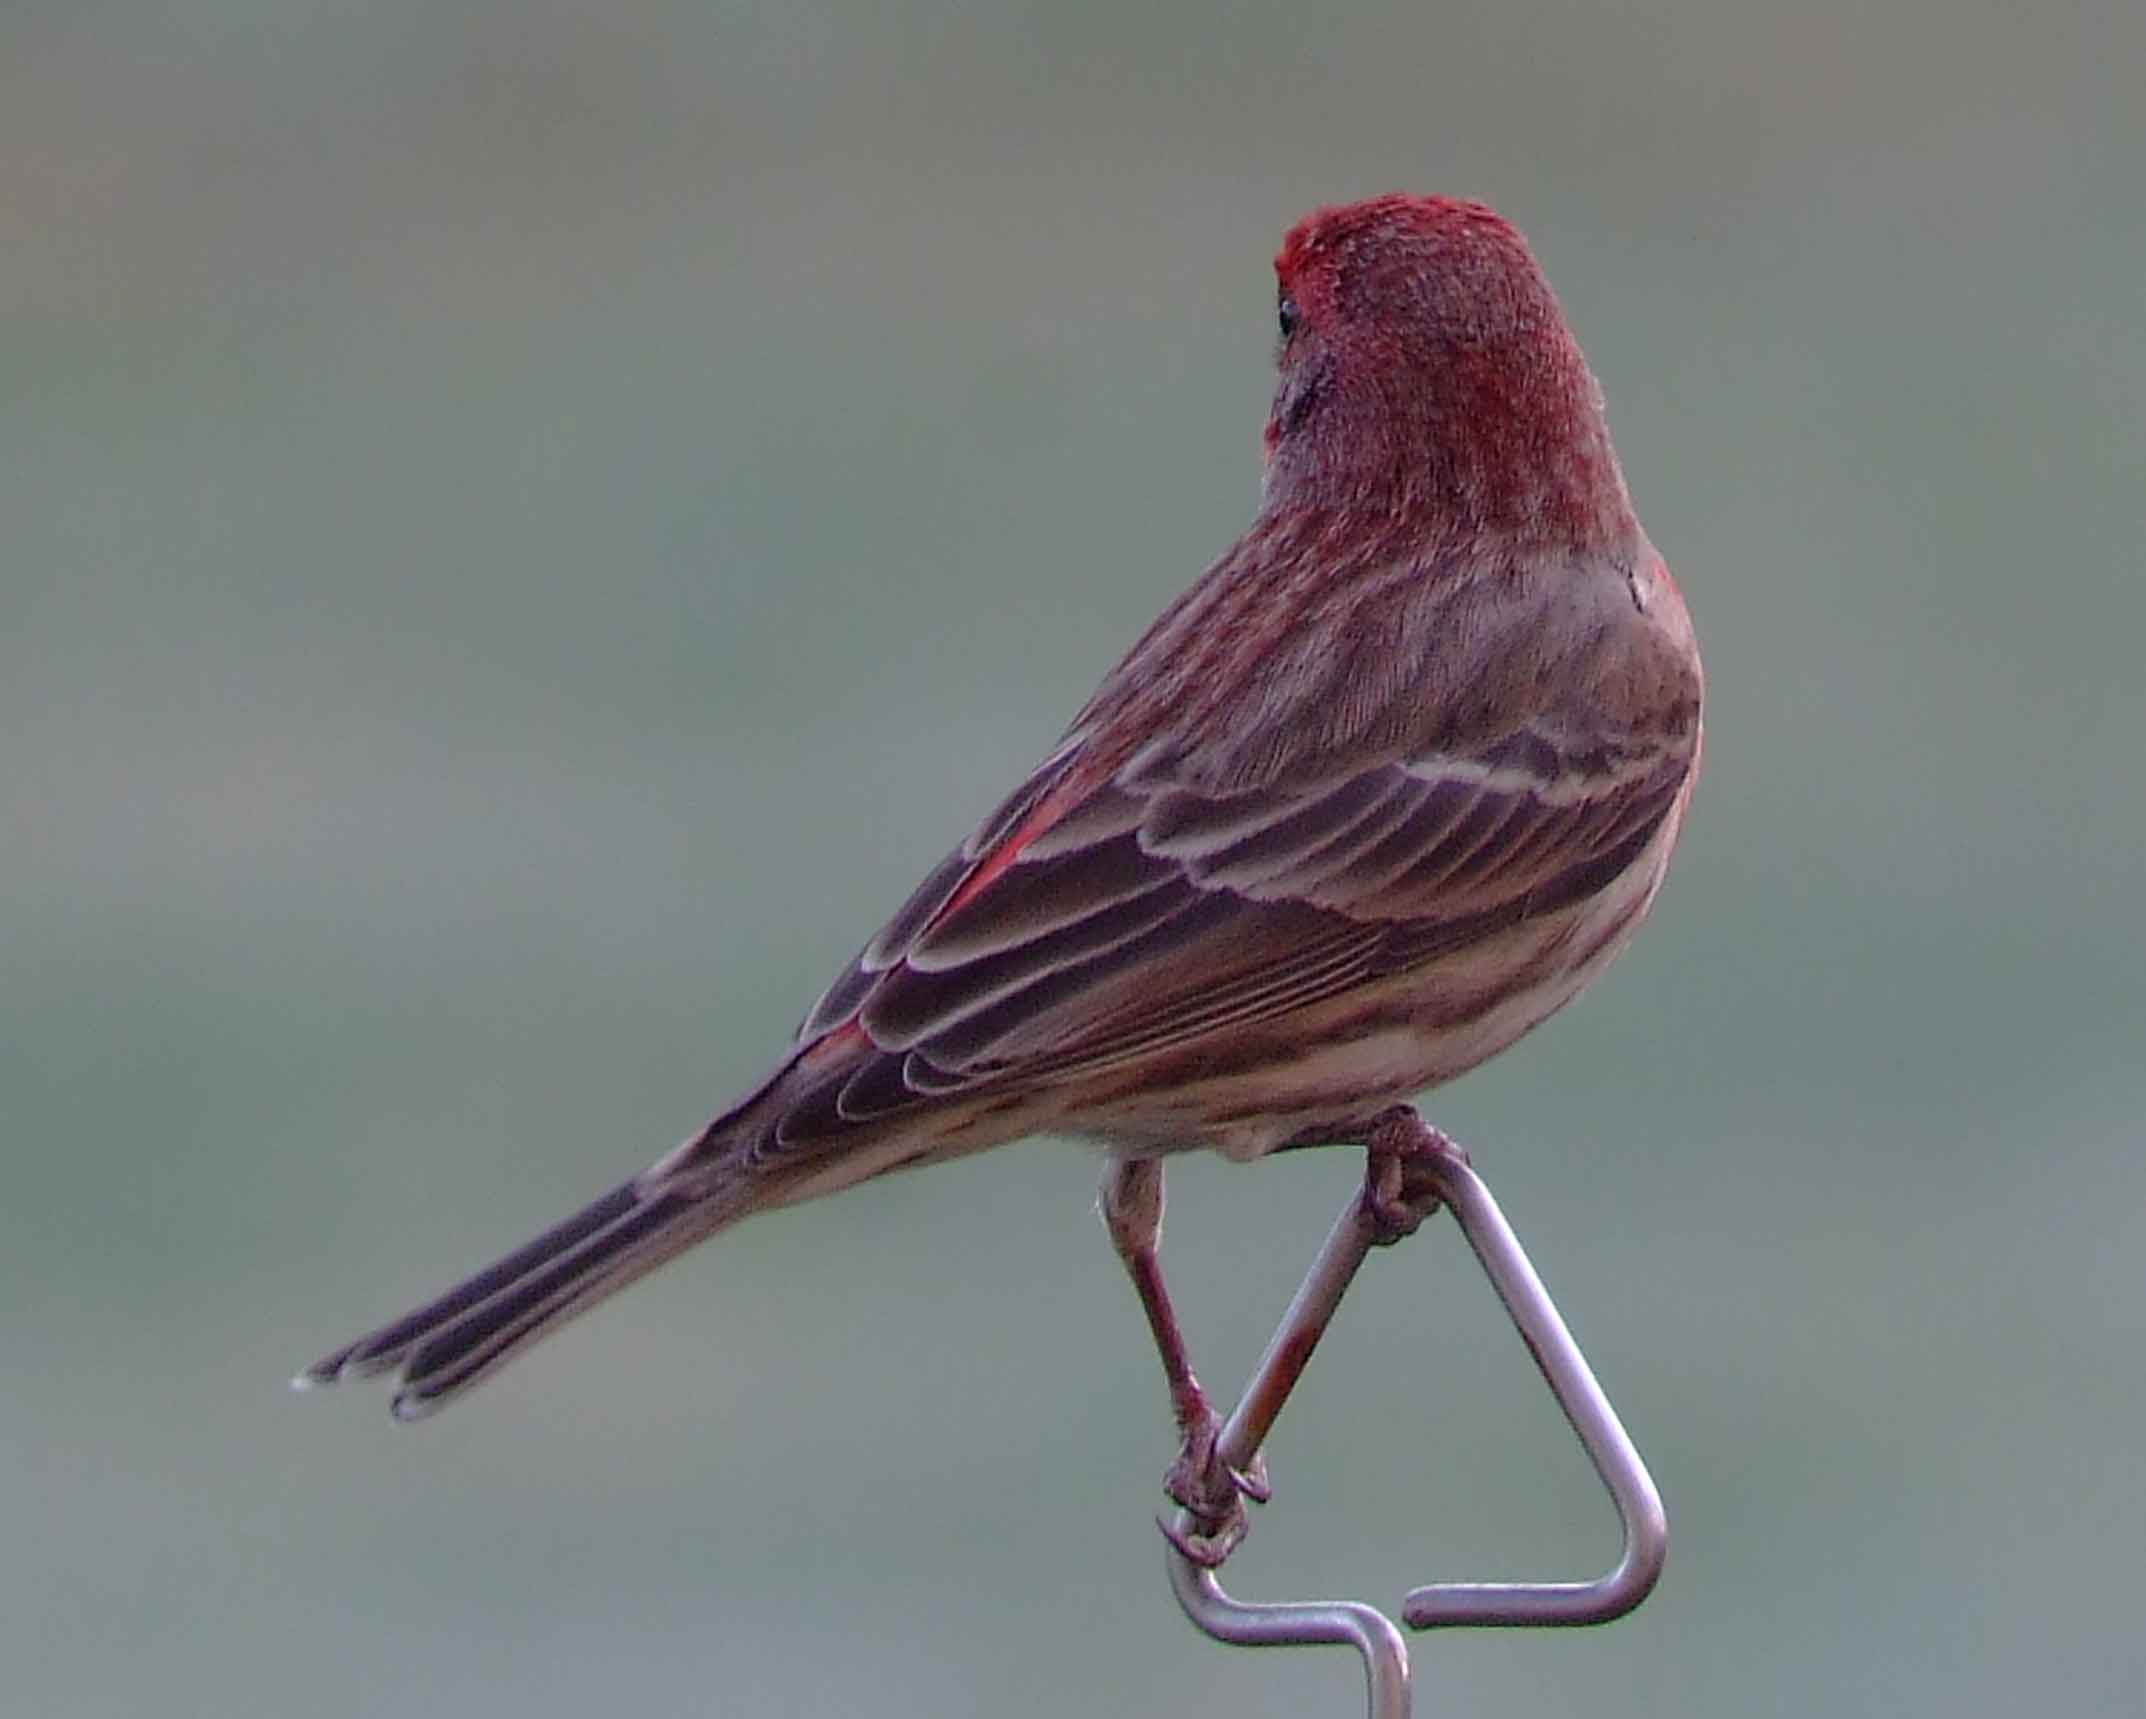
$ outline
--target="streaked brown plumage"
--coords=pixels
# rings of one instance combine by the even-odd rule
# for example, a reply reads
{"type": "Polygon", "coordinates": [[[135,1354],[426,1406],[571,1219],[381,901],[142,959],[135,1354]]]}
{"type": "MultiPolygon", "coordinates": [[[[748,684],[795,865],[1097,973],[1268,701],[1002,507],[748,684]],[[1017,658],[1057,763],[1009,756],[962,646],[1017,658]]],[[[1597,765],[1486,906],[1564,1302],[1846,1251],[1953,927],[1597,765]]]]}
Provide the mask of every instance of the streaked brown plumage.
{"type": "Polygon", "coordinates": [[[1496,1053],[1573,996],[1627,940],[1658,889],[1698,767],[1702,677],[1683,602],[1633,515],[1588,370],[1525,243],[1491,210],[1455,200],[1390,197],[1314,213],[1291,232],[1277,261],[1284,327],[1262,505],[1248,533],[1158,619],[1076,717],[1060,746],[922,885],[810,1011],[787,1056],[761,1084],[649,1170],[448,1295],[315,1364],[306,1383],[401,1366],[398,1415],[422,1414],[475,1382],[537,1336],[700,1239],[752,1213],[1045,1129],[1091,1136],[1125,1162],[1203,1144],[1246,1159],[1285,1145],[1363,1139],[1380,1112],[1496,1053]]]}

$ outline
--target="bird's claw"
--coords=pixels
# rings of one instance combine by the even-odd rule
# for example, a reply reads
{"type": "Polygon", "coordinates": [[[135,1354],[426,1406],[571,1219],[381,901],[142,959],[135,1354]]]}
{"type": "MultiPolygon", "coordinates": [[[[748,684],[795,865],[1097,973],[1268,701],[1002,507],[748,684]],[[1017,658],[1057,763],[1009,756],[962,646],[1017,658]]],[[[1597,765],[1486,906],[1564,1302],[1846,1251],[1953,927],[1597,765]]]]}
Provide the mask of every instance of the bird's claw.
{"type": "Polygon", "coordinates": [[[1216,1446],[1222,1423],[1203,1401],[1188,1422],[1179,1454],[1164,1476],[1164,1490],[1184,1511],[1188,1521],[1183,1527],[1168,1517],[1158,1517],[1158,1526],[1180,1553],[1204,1569],[1218,1568],[1245,1538],[1249,1525],[1244,1499],[1264,1504],[1271,1498],[1271,1484],[1263,1453],[1256,1453],[1244,1470],[1231,1467],[1221,1456],[1216,1446]]]}
{"type": "Polygon", "coordinates": [[[1412,1108],[1400,1107],[1379,1118],[1368,1139],[1362,1203],[1374,1231],[1374,1245],[1387,1246],[1407,1237],[1440,1209],[1442,1198],[1428,1168],[1442,1160],[1469,1163],[1466,1151],[1423,1120],[1412,1108]]]}
{"type": "Polygon", "coordinates": [[[1168,1514],[1157,1514],[1156,1523],[1163,1535],[1179,1553],[1200,1568],[1210,1570],[1219,1568],[1241,1543],[1248,1530],[1248,1523],[1240,1500],[1235,1507],[1233,1515],[1211,1533],[1197,1533],[1182,1529],[1168,1514]]]}

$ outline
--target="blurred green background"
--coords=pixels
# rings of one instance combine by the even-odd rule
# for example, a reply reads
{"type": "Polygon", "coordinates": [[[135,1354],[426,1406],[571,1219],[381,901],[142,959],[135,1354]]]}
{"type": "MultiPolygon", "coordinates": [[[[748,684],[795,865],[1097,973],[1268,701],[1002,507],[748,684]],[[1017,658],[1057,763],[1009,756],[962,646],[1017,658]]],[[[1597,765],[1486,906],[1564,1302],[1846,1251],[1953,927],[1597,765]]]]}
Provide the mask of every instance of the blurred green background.
{"type": "MultiPolygon", "coordinates": [[[[1656,1469],[1674,1524],[1668,1577],[1640,1615],[1605,1632],[1418,1639],[1419,1710],[1439,1714],[2120,1714],[2146,1709],[2136,1572],[2146,1533],[2146,768],[2146,482],[2146,11],[2124,4],[1286,6],[225,3],[9,7],[0,18],[0,948],[6,1174],[0,1240],[0,1710],[28,1715],[1355,1713],[1361,1694],[1344,1652],[1233,1653],[1196,1637],[1167,1596],[1152,1515],[1171,1436],[1141,1321],[1092,1214],[1089,1154],[1045,1140],[754,1223],[544,1347],[441,1421],[397,1430],[376,1388],[293,1399],[293,1368],[508,1246],[668,1146],[761,1069],[821,982],[1053,735],[1113,658],[1250,516],[1267,392],[1275,242],[1310,205],[1399,187],[1483,195],[1530,232],[1601,376],[1640,510],[1690,597],[1711,670],[1707,779],[1654,925],[1588,1000],[1426,1108],[1473,1148],[1656,1469]]],[[[1369,1269],[1271,1447],[1278,1494],[1231,1573],[1242,1593],[1377,1599],[1434,1576],[1592,1574],[1614,1554],[1612,1515],[1460,1246],[1443,1224],[1369,1269]]],[[[1352,1153],[1177,1169],[1167,1255],[1204,1373],[1233,1390],[1359,1170],[1352,1153]]]]}

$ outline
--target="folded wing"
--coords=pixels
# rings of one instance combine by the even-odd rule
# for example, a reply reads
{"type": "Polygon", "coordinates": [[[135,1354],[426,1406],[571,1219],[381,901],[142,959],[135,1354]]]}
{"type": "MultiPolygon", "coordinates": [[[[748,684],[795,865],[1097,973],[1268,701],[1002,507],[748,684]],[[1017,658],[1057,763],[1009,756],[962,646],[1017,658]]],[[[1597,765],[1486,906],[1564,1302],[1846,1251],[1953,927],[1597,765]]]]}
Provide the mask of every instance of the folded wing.
{"type": "Polygon", "coordinates": [[[797,1051],[775,1088],[779,1109],[745,1148],[756,1163],[820,1155],[861,1126],[1006,1083],[1069,1079],[1316,1004],[1379,975],[1448,955],[1521,920],[1590,897],[1632,864],[1673,808],[1693,764],[1688,737],[1662,735],[1623,745],[1577,744],[1523,731],[1470,758],[1436,754],[1385,761],[1313,790],[1271,789],[1223,797],[1121,774],[1088,792],[1073,792],[1077,748],[1053,758],[931,876],[827,992],[799,1031],[797,1051]]]}

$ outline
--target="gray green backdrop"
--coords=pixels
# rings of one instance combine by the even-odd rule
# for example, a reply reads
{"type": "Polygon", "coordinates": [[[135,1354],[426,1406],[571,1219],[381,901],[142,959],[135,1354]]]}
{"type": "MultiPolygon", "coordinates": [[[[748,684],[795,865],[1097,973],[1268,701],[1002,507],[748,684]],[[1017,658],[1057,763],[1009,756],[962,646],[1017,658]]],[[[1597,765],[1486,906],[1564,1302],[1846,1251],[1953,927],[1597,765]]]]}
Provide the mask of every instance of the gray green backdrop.
{"type": "MultiPolygon", "coordinates": [[[[2146,217],[2146,14],[2128,4],[1476,5],[375,4],[10,5],[0,23],[0,1525],[0,1710],[26,1715],[1275,1714],[1360,1710],[1346,1654],[1237,1654],[1195,1637],[1166,1595],[1152,1513],[1171,1438],[1140,1320],[1092,1214],[1089,1155],[1046,1140],[755,1223],[577,1327],[437,1423],[396,1429],[377,1390],[289,1397],[295,1366],[509,1245],[669,1145],[763,1067],[819,984],[1054,733],[1113,657],[1249,516],[1268,382],[1274,244],[1309,205],[1398,187],[1486,196],[1531,233],[1601,375],[1640,510],[1688,593],[1711,670],[1707,776],[1654,925],[1597,991],[1510,1057],[1428,1103],[1473,1148],[1655,1466],[1674,1524],[1668,1577],[1641,1615],[1602,1633],[1418,1640],[1425,1715],[2105,1715],[2146,1709],[2137,1579],[2146,1526],[2146,766],[2146,217]]],[[[1271,1446],[1277,1494],[1232,1573],[1244,1593],[1399,1595],[1431,1576],[1589,1573],[1614,1553],[1609,1509],[1447,1228],[1371,1268],[1271,1446]]],[[[1354,1153],[1176,1170],[1167,1254],[1205,1373],[1238,1381],[1359,1169],[1354,1153]]]]}

